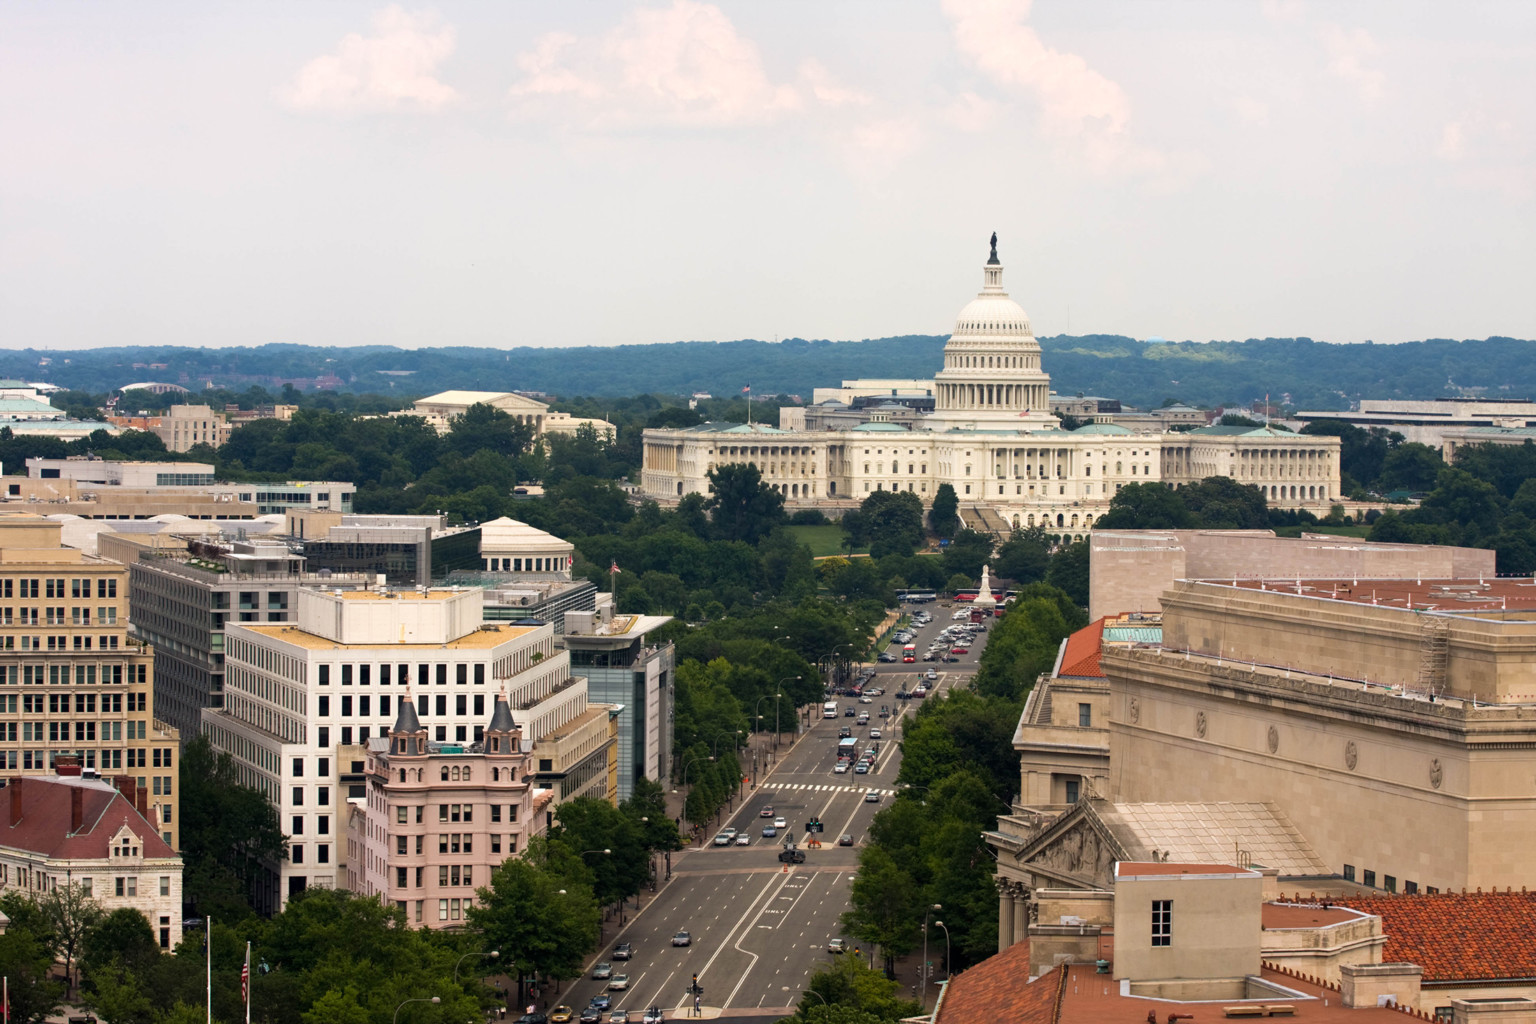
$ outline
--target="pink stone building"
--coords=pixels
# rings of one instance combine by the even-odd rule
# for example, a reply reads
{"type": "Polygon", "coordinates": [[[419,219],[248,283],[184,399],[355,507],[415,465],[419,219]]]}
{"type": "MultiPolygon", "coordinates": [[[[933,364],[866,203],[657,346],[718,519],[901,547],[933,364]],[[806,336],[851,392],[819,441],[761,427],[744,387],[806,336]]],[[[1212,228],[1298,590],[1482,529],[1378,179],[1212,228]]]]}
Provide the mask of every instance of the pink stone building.
{"type": "Polygon", "coordinates": [[[529,837],[545,831],[544,815],[553,793],[532,786],[530,755],[503,695],[498,695],[482,741],[473,744],[430,742],[410,700],[400,701],[399,714],[388,736],[371,740],[366,754],[366,796],[350,801],[346,840],[346,884],[352,891],[398,905],[416,927],[449,928],[463,925],[466,911],[474,902],[476,886],[488,885],[493,868],[524,850],[529,837]]]}

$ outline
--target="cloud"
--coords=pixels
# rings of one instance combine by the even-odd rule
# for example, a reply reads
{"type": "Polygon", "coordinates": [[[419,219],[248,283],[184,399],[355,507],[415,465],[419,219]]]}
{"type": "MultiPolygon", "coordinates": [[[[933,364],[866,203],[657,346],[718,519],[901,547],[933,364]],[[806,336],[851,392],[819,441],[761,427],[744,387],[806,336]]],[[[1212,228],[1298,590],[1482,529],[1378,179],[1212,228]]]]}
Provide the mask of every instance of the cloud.
{"type": "MultiPolygon", "coordinates": [[[[1131,114],[1129,99],[1118,84],[1092,68],[1082,56],[1049,48],[1025,22],[1030,12],[1030,0],[943,0],[943,11],[950,20],[957,51],[995,84],[1027,93],[1039,104],[1041,131],[1048,137],[1070,148],[1094,170],[1145,172],[1163,169],[1167,162],[1157,151],[1132,142],[1126,134],[1131,114]]],[[[961,114],[961,124],[990,119],[990,113],[968,99],[954,112],[961,114]]]]}
{"type": "Polygon", "coordinates": [[[821,65],[808,61],[800,68],[800,85],[771,82],[754,42],[743,37],[718,7],[693,0],[675,0],[668,8],[640,8],[598,39],[583,39],[563,33],[545,36],[515,60],[524,77],[509,90],[517,113],[528,117],[551,112],[550,105],[558,102],[585,115],[591,128],[626,128],[649,124],[725,126],[760,123],[803,108],[809,101],[831,107],[868,102],[862,94],[841,87],[821,65]]]}
{"type": "Polygon", "coordinates": [[[1377,53],[1378,47],[1374,39],[1363,29],[1347,30],[1335,25],[1325,25],[1319,33],[1329,57],[1328,70],[1335,76],[1354,86],[1362,100],[1369,105],[1381,99],[1385,91],[1386,76],[1384,72],[1366,67],[1366,61],[1377,53]]]}
{"type": "Polygon", "coordinates": [[[458,92],[436,78],[438,65],[453,52],[456,37],[451,26],[440,26],[434,15],[410,13],[394,5],[372,16],[372,35],[348,34],[339,43],[336,52],[313,59],[303,67],[281,96],[288,105],[300,109],[340,112],[408,110],[434,112],[458,100],[458,92]]]}

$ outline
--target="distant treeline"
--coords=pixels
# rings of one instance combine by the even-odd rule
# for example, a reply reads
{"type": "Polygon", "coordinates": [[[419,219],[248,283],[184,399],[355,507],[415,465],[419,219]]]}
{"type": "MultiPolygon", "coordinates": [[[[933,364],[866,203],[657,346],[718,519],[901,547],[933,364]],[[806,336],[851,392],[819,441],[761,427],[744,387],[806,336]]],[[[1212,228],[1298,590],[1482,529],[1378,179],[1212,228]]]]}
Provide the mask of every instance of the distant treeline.
{"type": "MultiPolygon", "coordinates": [[[[458,347],[409,350],[383,346],[328,348],[280,344],[239,348],[122,347],[70,352],[27,350],[0,352],[0,375],[98,394],[147,379],[180,383],[199,393],[210,383],[238,392],[258,384],[277,394],[286,380],[304,388],[323,375],[340,379],[340,390],[411,398],[453,388],[544,391],[562,397],[708,393],[737,397],[749,385],[755,395],[797,394],[809,399],[813,388],[859,377],[928,378],[940,369],[943,336],[903,336],[865,341],[693,342],[608,347],[487,349],[458,347]]],[[[1116,335],[1042,338],[1045,368],[1057,393],[1100,395],[1146,409],[1173,399],[1204,407],[1262,400],[1266,393],[1278,405],[1286,394],[1296,409],[1342,409],[1358,398],[1432,398],[1474,394],[1490,397],[1529,397],[1517,382],[1536,379],[1536,342],[1506,338],[1460,341],[1432,340],[1391,345],[1330,344],[1303,338],[1197,343],[1146,343],[1116,335]]]]}

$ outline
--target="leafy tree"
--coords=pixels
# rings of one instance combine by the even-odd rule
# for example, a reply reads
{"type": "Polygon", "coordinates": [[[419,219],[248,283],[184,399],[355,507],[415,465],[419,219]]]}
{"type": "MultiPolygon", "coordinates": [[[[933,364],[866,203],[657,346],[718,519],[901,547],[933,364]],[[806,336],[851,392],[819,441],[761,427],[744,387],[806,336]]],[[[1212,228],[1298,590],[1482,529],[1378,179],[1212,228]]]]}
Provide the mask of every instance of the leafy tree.
{"type": "Polygon", "coordinates": [[[612,904],[637,894],[648,879],[650,851],[638,821],[603,799],[583,797],[564,802],[556,809],[556,824],[549,834],[550,845],[563,844],[590,873],[593,893],[600,904],[612,904]]]}
{"type": "Polygon", "coordinates": [[[808,994],[802,997],[795,1014],[784,1020],[807,1024],[893,1024],[923,1012],[917,1001],[900,998],[900,984],[886,977],[884,972],[871,969],[865,965],[861,956],[851,952],[814,972],[808,985],[808,994]]]}
{"type": "Polygon", "coordinates": [[[41,1024],[57,1010],[65,994],[63,984],[49,976],[54,963],[55,936],[38,908],[24,895],[13,890],[0,896],[0,909],[11,919],[5,931],[0,937],[0,968],[8,980],[11,1017],[21,1024],[41,1024]]]}
{"type": "Polygon", "coordinates": [[[1078,541],[1060,548],[1053,556],[1045,579],[1048,584],[1066,593],[1077,604],[1087,606],[1089,599],[1089,579],[1090,557],[1088,541],[1078,541]]]}
{"type": "Polygon", "coordinates": [[[893,973],[895,958],[909,954],[918,944],[921,913],[915,909],[919,906],[917,889],[911,876],[897,865],[889,853],[877,845],[868,845],[859,854],[859,869],[854,879],[850,895],[851,909],[841,916],[842,929],[863,942],[878,944],[885,960],[887,973],[893,973]]]}
{"type": "Polygon", "coordinates": [[[104,910],[81,883],[71,882],[61,886],[56,885],[35,895],[38,908],[48,922],[55,939],[56,947],[65,964],[67,978],[77,978],[76,960],[85,937],[104,917],[104,910]]]}
{"type": "Polygon", "coordinates": [[[845,514],[842,524],[852,544],[857,547],[868,546],[871,557],[880,558],[892,553],[910,557],[923,541],[923,511],[920,499],[913,492],[877,491],[870,494],[861,504],[859,511],[845,514]]]}
{"type": "Polygon", "coordinates": [[[1381,491],[1404,490],[1415,492],[1427,491],[1435,486],[1439,472],[1446,467],[1437,450],[1426,445],[1417,443],[1403,443],[1390,450],[1384,459],[1377,485],[1381,491]]]}
{"type": "Polygon", "coordinates": [[[1094,523],[1096,529],[1188,529],[1197,526],[1196,521],[1177,492],[1165,483],[1130,483],[1120,488],[1111,499],[1109,510],[1094,523]]]}
{"type": "Polygon", "coordinates": [[[994,547],[993,535],[963,528],[955,534],[944,551],[942,558],[945,573],[952,575],[959,574],[975,579],[979,577],[982,567],[991,560],[994,547]]]}
{"type": "Polygon", "coordinates": [[[199,735],[184,747],[179,775],[185,897],[203,914],[216,914],[222,921],[251,912],[247,901],[264,861],[286,860],[286,839],[279,827],[276,810],[263,792],[240,784],[232,758],[226,753],[216,754],[207,738],[199,735]]]}
{"type": "Polygon", "coordinates": [[[161,955],[154,933],[142,912],[129,908],[119,908],[101,918],[86,934],[81,944],[81,963],[83,971],[90,974],[115,963],[133,974],[142,974],[159,959],[161,955]]]}
{"type": "Polygon", "coordinates": [[[721,538],[754,544],[783,521],[783,496],[764,482],[757,467],[751,464],[727,464],[711,470],[706,474],[712,491],[704,506],[710,511],[715,534],[721,538]]]}
{"type": "Polygon", "coordinates": [[[1269,525],[1266,500],[1258,487],[1242,484],[1223,476],[1205,478],[1180,489],[1174,493],[1201,527],[1207,529],[1263,529],[1269,525]]]}
{"type": "Polygon", "coordinates": [[[1049,566],[1052,546],[1050,537],[1041,526],[1033,526],[1026,529],[1015,529],[1010,538],[998,548],[993,568],[997,576],[1022,584],[1032,583],[1043,579],[1049,566]]]}
{"type": "Polygon", "coordinates": [[[454,418],[444,439],[446,448],[466,457],[483,450],[488,450],[505,458],[514,458],[524,452],[533,440],[533,428],[518,422],[509,413],[484,403],[472,404],[462,415],[454,418]]]}
{"type": "Polygon", "coordinates": [[[953,537],[960,527],[958,512],[959,504],[958,497],[952,485],[942,482],[936,489],[934,498],[929,513],[929,523],[933,533],[941,537],[953,537]]]}

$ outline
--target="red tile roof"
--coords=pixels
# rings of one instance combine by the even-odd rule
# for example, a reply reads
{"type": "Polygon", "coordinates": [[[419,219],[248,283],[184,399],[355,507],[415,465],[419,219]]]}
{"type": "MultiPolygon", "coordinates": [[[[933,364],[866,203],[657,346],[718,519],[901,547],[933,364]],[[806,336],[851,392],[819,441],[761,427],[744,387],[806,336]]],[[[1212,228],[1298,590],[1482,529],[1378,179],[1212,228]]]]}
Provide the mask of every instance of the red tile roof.
{"type": "Polygon", "coordinates": [[[1106,618],[1100,619],[1071,634],[1067,639],[1058,676],[1106,678],[1099,664],[1106,618]]]}
{"type": "Polygon", "coordinates": [[[177,856],[155,829],[114,786],[102,780],[73,777],[11,777],[0,795],[0,844],[58,859],[107,859],[113,836],[125,825],[139,838],[141,855],[146,858],[171,858],[177,856]],[[80,790],[83,820],[79,830],[71,833],[73,790],[80,790]],[[13,825],[13,792],[20,788],[20,817],[13,825]]]}
{"type": "Polygon", "coordinates": [[[1536,977],[1536,892],[1476,892],[1402,895],[1355,895],[1333,898],[1332,903],[1381,916],[1386,940],[1382,958],[1386,962],[1409,962],[1422,966],[1424,983],[1536,977]]]}
{"type": "MultiPolygon", "coordinates": [[[[1185,1002],[1120,995],[1120,983],[1089,964],[1057,967],[1027,984],[1028,968],[1027,944],[1019,944],[957,976],[945,994],[934,1024],[1141,1024],[1150,1010],[1158,1022],[1184,1014],[1197,1022],[1223,1018],[1220,1007],[1239,1000],[1185,1002]]],[[[1396,1008],[1344,1008],[1337,987],[1327,988],[1265,967],[1259,973],[1264,980],[1297,994],[1265,997],[1257,1002],[1290,1006],[1293,1012],[1291,1019],[1319,1024],[1398,1024],[1417,1019],[1396,1008]]]]}
{"type": "Polygon", "coordinates": [[[1022,942],[958,974],[948,985],[933,1024],[975,1024],[988,1021],[1007,1021],[1011,1024],[1053,1024],[1061,970],[1053,969],[1032,984],[1026,984],[1030,974],[1029,943],[1022,942]]]}

